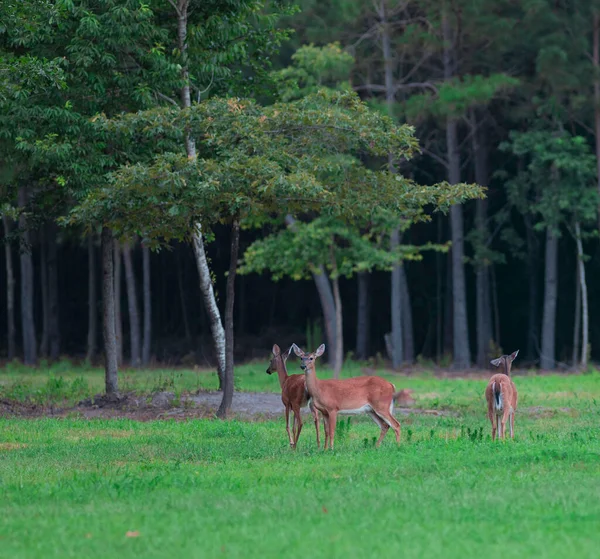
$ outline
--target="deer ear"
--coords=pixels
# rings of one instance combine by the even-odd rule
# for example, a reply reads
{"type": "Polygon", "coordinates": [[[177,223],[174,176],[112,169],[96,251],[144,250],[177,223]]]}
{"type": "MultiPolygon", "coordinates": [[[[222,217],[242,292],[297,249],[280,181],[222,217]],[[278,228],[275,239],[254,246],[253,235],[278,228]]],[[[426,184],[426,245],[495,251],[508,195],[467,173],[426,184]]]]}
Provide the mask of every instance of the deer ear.
{"type": "Polygon", "coordinates": [[[289,350],[282,352],[281,355],[282,359],[284,362],[285,363],[289,357],[289,356],[291,352],[291,348],[290,346],[289,350]]]}
{"type": "Polygon", "coordinates": [[[519,350],[517,350],[510,355],[511,362],[514,361],[514,360],[517,356],[519,352],[519,350]]]}
{"type": "Polygon", "coordinates": [[[274,344],[272,348],[272,353],[275,355],[273,356],[278,356],[280,353],[280,347],[276,344],[274,344]]]}
{"type": "Polygon", "coordinates": [[[315,353],[315,356],[318,357],[322,355],[324,353],[325,349],[325,344],[321,344],[318,348],[315,353]]]}
{"type": "Polygon", "coordinates": [[[499,367],[501,363],[502,359],[501,357],[490,361],[490,363],[496,367],[499,367]]]}
{"type": "Polygon", "coordinates": [[[301,357],[305,354],[304,353],[294,342],[292,345],[292,348],[297,357],[301,357]]]}

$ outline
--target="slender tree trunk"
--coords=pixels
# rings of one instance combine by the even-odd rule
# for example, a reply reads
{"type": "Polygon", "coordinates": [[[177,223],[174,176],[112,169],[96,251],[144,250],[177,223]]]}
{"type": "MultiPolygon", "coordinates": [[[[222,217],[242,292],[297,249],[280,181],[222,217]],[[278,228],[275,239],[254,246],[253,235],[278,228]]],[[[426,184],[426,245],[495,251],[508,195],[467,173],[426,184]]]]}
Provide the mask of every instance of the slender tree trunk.
{"type": "Polygon", "coordinates": [[[88,236],[88,313],[88,328],[87,351],[86,360],[91,364],[96,354],[97,330],[97,301],[96,278],[96,264],[94,246],[94,236],[92,232],[88,236]]]}
{"type": "Polygon", "coordinates": [[[5,238],[5,251],[7,290],[7,336],[8,360],[11,361],[16,357],[16,339],[15,316],[15,284],[11,246],[9,241],[10,227],[9,218],[3,214],[3,223],[5,238]]]}
{"type": "Polygon", "coordinates": [[[139,367],[141,363],[140,324],[137,301],[137,295],[136,282],[132,259],[131,248],[129,242],[125,242],[122,247],[123,259],[124,263],[129,315],[130,332],[131,364],[134,367],[139,367]]]}
{"type": "MultiPolygon", "coordinates": [[[[476,260],[476,313],[477,335],[477,366],[481,368],[487,368],[491,338],[491,301],[487,265],[483,260],[481,254],[476,260]]],[[[475,166],[475,182],[482,186],[487,186],[489,177],[488,168],[488,148],[483,119],[477,118],[477,114],[473,112],[473,124],[474,130],[472,137],[475,166]]],[[[487,242],[489,234],[486,223],[487,219],[488,198],[476,200],[476,208],[475,225],[477,232],[477,241],[481,252],[487,242]]]]}
{"type": "Polygon", "coordinates": [[[357,274],[358,301],[357,324],[356,356],[358,360],[366,360],[368,357],[370,326],[370,304],[371,302],[369,290],[370,278],[370,272],[362,271],[357,274]]]}
{"type": "MultiPolygon", "coordinates": [[[[224,381],[226,366],[226,338],[215,297],[204,247],[201,224],[197,222],[193,234],[193,243],[197,266],[200,278],[200,286],[210,322],[216,356],[220,387],[224,387],[224,381]]],[[[187,23],[189,0],[177,0],[178,36],[178,44],[182,59],[182,72],[183,86],[180,92],[181,102],[184,109],[191,107],[189,72],[187,62],[187,23]]],[[[196,148],[194,140],[189,132],[189,127],[186,127],[185,141],[186,153],[189,160],[196,160],[196,148]]]]}
{"type": "Polygon", "coordinates": [[[330,256],[333,274],[332,281],[333,293],[336,312],[335,313],[336,336],[335,357],[334,378],[338,379],[340,375],[343,364],[343,328],[342,303],[339,286],[339,281],[337,263],[335,256],[334,241],[332,238],[332,243],[330,249],[330,256]]]}
{"type": "Polygon", "coordinates": [[[579,266],[579,254],[578,256],[576,267],[575,284],[576,289],[575,296],[575,314],[574,318],[573,341],[572,364],[573,368],[577,368],[579,360],[581,329],[581,286],[579,266]]]}
{"type": "Polygon", "coordinates": [[[150,252],[148,247],[142,244],[143,270],[143,301],[144,311],[143,334],[142,359],[142,366],[148,366],[150,361],[151,339],[151,289],[150,266],[150,252]]]}
{"type": "MultiPolygon", "coordinates": [[[[597,187],[600,195],[600,14],[594,11],[593,18],[593,51],[592,56],[595,73],[594,84],[594,104],[595,136],[595,145],[597,169],[597,187]]],[[[598,210],[598,226],[600,230],[600,207],[598,210]]]]}
{"type": "MultiPolygon", "coordinates": [[[[37,362],[37,348],[34,318],[34,275],[33,264],[27,220],[25,215],[21,214],[19,218],[19,226],[21,230],[21,238],[22,242],[20,259],[21,275],[21,308],[24,361],[24,365],[35,365],[37,362]]],[[[25,208],[28,198],[26,187],[21,187],[19,191],[19,204],[21,208],[25,208]]]]}
{"type": "MultiPolygon", "coordinates": [[[[403,327],[400,275],[400,264],[393,267],[391,275],[391,316],[392,330],[391,334],[392,366],[396,370],[402,363],[404,359],[402,325],[403,327]]],[[[394,229],[391,234],[390,243],[390,247],[392,251],[396,250],[399,244],[399,229],[394,229]]]]}
{"type": "Polygon", "coordinates": [[[226,372],[226,338],[219,311],[214,294],[210,272],[207,261],[202,235],[200,223],[197,223],[193,235],[193,245],[197,267],[200,279],[200,287],[204,300],[206,310],[209,318],[210,326],[214,344],[215,353],[217,360],[217,367],[219,379],[219,390],[224,389],[224,379],[226,372]]]}
{"type": "MultiPolygon", "coordinates": [[[[311,272],[316,286],[322,309],[328,348],[336,348],[337,333],[336,322],[336,308],[333,293],[330,282],[324,267],[321,265],[311,272]]],[[[334,370],[339,367],[341,370],[341,364],[336,363],[336,351],[328,352],[329,356],[328,361],[334,370]]],[[[287,215],[285,219],[286,224],[292,231],[295,230],[295,220],[291,215],[287,215]]]]}
{"type": "Polygon", "coordinates": [[[582,336],[581,359],[581,367],[585,372],[588,367],[589,326],[588,301],[587,287],[583,257],[584,257],[581,236],[580,225],[577,221],[575,225],[576,233],[576,237],[578,256],[579,280],[581,288],[582,316],[582,336]]]}
{"type": "MultiPolygon", "coordinates": [[[[392,319],[392,331],[391,335],[392,349],[392,364],[395,369],[403,362],[412,362],[414,355],[414,345],[412,339],[412,315],[405,272],[402,261],[392,268],[392,301],[391,305],[392,319]]],[[[378,7],[380,22],[382,51],[383,55],[387,110],[390,118],[394,118],[395,88],[393,73],[393,59],[391,41],[391,32],[387,14],[386,0],[382,0],[378,7]]],[[[392,239],[391,248],[393,249],[399,245],[399,230],[395,229],[391,235],[392,239]]],[[[392,154],[389,154],[389,171],[395,174],[396,170],[392,154]]]]}
{"type": "Polygon", "coordinates": [[[542,331],[542,341],[540,365],[543,370],[555,369],[555,336],[557,296],[557,269],[558,247],[558,236],[548,227],[546,239],[545,278],[545,286],[542,331]]]}
{"type": "Polygon", "coordinates": [[[40,344],[40,355],[44,358],[48,358],[49,338],[49,325],[50,321],[49,317],[50,313],[49,305],[48,284],[48,268],[47,245],[47,228],[43,224],[41,228],[40,249],[40,276],[42,303],[42,336],[40,344]]]}
{"type": "Polygon", "coordinates": [[[185,336],[188,349],[192,349],[193,346],[188,314],[183,283],[183,269],[181,264],[180,251],[177,249],[176,254],[177,278],[178,282],[178,288],[183,320],[185,336]]]}
{"type": "Polygon", "coordinates": [[[103,322],[104,342],[105,364],[105,389],[107,394],[118,393],[118,374],[116,329],[115,310],[113,262],[113,236],[111,230],[103,226],[101,237],[102,251],[103,279],[103,322]]]}
{"type": "Polygon", "coordinates": [[[538,357],[539,345],[539,302],[538,291],[539,287],[538,256],[539,249],[537,236],[533,228],[532,220],[530,214],[525,214],[526,237],[527,251],[528,255],[527,262],[527,271],[529,292],[528,313],[528,328],[526,350],[526,359],[532,362],[538,357]]]}
{"type": "Polygon", "coordinates": [[[232,402],[234,387],[234,313],[235,279],[236,275],[240,233],[240,226],[239,221],[234,219],[232,226],[231,248],[229,273],[227,278],[226,293],[225,324],[226,367],[225,371],[223,387],[223,398],[217,413],[217,417],[225,418],[230,410],[232,402]]]}
{"type": "MultiPolygon", "coordinates": [[[[462,206],[458,204],[452,206],[450,211],[452,246],[453,312],[453,336],[454,342],[453,369],[466,369],[470,367],[470,353],[468,328],[466,291],[464,264],[464,234],[462,206]]],[[[447,117],[446,134],[448,165],[448,179],[451,184],[456,184],[460,182],[460,157],[458,141],[458,121],[452,117],[447,117]]],[[[446,80],[452,79],[455,74],[454,48],[451,28],[446,14],[444,14],[443,23],[444,45],[443,63],[444,67],[444,76],[446,80]]]]}
{"type": "Polygon", "coordinates": [[[48,234],[48,289],[49,311],[49,322],[48,326],[49,336],[49,349],[50,359],[54,361],[58,359],[60,355],[60,329],[59,314],[58,271],[57,231],[57,225],[53,223],[47,228],[48,234]]]}
{"type": "Polygon", "coordinates": [[[400,285],[402,308],[402,323],[403,345],[404,363],[408,364],[412,364],[415,358],[414,349],[413,324],[411,303],[409,294],[408,285],[404,264],[401,264],[400,269],[400,285]]]}
{"type": "MultiPolygon", "coordinates": [[[[443,309],[442,286],[442,272],[443,268],[442,259],[442,254],[438,251],[436,254],[436,362],[439,367],[441,362],[443,347],[443,309]]],[[[442,224],[443,218],[440,212],[437,219],[437,241],[440,245],[442,241],[442,224]]]]}
{"type": "Polygon", "coordinates": [[[115,239],[114,242],[114,289],[115,311],[115,326],[117,350],[117,361],[119,367],[123,365],[123,345],[122,322],[121,299],[122,271],[121,260],[121,250],[119,242],[115,239]]]}
{"type": "Polygon", "coordinates": [[[453,292],[452,287],[453,283],[452,270],[452,253],[448,251],[446,259],[446,279],[444,303],[444,321],[443,348],[444,355],[452,355],[454,342],[453,319],[453,292]]]}

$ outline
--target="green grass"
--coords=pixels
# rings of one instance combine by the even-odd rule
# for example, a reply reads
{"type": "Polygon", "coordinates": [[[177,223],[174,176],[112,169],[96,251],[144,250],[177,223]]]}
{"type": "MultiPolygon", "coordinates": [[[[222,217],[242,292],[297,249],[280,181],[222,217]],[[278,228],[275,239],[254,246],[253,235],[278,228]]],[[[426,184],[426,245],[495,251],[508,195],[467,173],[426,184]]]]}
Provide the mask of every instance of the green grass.
{"type": "MultiPolygon", "coordinates": [[[[390,433],[379,450],[371,446],[379,430],[367,418],[344,419],[337,432],[335,453],[316,450],[314,429],[307,419],[297,452],[289,450],[283,420],[256,422],[206,420],[137,422],[126,420],[40,419],[0,419],[0,557],[15,558],[116,557],[394,557],[597,557],[600,544],[600,433],[600,374],[585,375],[523,376],[514,378],[521,394],[515,441],[491,443],[483,398],[484,380],[391,376],[398,388],[412,387],[417,407],[447,409],[452,414],[400,416],[404,438],[397,448],[390,433]]],[[[55,393],[64,395],[78,378],[84,379],[88,390],[100,390],[102,377],[99,371],[69,368],[33,372],[11,371],[1,376],[5,391],[21,384],[24,395],[46,390],[50,379],[64,384],[55,393]]],[[[210,373],[189,371],[146,371],[130,376],[132,385],[150,390],[158,380],[174,373],[176,391],[196,388],[195,382],[210,381],[210,373]]],[[[277,379],[264,374],[264,363],[237,368],[238,382],[247,389],[278,390],[277,379]]],[[[359,373],[357,367],[346,370],[346,375],[359,373]]]]}

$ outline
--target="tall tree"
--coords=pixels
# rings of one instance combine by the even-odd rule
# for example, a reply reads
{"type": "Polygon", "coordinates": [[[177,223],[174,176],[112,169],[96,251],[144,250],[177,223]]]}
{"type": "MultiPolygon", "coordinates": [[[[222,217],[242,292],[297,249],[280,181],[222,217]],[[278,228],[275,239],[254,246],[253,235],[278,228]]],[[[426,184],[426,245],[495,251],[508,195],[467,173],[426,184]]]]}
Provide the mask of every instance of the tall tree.
{"type": "Polygon", "coordinates": [[[8,360],[11,361],[16,357],[16,339],[15,316],[15,284],[11,246],[10,241],[10,226],[9,217],[4,213],[2,217],[3,221],[5,244],[6,286],[7,332],[7,342],[8,360]]]}
{"type": "Polygon", "coordinates": [[[130,358],[132,367],[139,367],[141,364],[141,348],[140,323],[137,296],[137,290],[136,279],[133,265],[132,252],[130,241],[125,241],[122,246],[122,252],[124,264],[129,316],[130,336],[130,358]]]}
{"type": "Polygon", "coordinates": [[[104,342],[105,366],[105,390],[107,394],[113,394],[118,392],[118,372],[116,338],[114,308],[114,277],[113,268],[114,264],[113,247],[114,246],[112,233],[109,228],[103,227],[101,236],[102,252],[103,278],[103,320],[104,342]]]}

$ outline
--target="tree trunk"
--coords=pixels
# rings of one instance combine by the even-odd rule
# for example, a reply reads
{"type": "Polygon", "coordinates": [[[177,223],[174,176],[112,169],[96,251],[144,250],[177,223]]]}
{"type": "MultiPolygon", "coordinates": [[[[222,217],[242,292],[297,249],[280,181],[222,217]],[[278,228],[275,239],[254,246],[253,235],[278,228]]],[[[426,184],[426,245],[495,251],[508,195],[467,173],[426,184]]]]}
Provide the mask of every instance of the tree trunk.
{"type": "Polygon", "coordinates": [[[47,229],[48,235],[47,239],[48,243],[48,290],[49,312],[49,322],[48,326],[49,336],[49,351],[50,359],[54,361],[58,359],[60,355],[60,333],[58,287],[58,271],[57,236],[57,224],[51,223],[47,229]]]}
{"type": "MultiPolygon", "coordinates": [[[[21,214],[19,218],[19,224],[22,242],[20,259],[21,277],[21,308],[24,361],[24,365],[35,365],[37,362],[37,348],[34,315],[34,278],[33,261],[31,251],[30,238],[26,216],[21,214]]],[[[27,204],[28,198],[26,187],[19,188],[19,205],[23,210],[27,204]]]]}
{"type": "Polygon", "coordinates": [[[340,375],[343,364],[343,326],[342,303],[339,286],[339,279],[338,275],[337,262],[335,256],[334,241],[332,238],[332,244],[330,248],[330,254],[332,269],[332,282],[335,307],[335,322],[336,330],[335,357],[334,378],[338,379],[340,375]]]}
{"type": "Polygon", "coordinates": [[[197,223],[193,235],[193,245],[197,267],[200,279],[200,287],[209,319],[214,345],[215,353],[217,360],[217,367],[219,379],[219,390],[224,389],[224,379],[226,372],[226,338],[219,311],[214,294],[210,272],[205,252],[200,223],[197,223]]]}
{"type": "MultiPolygon", "coordinates": [[[[595,134],[595,145],[597,169],[597,187],[600,195],[600,14],[594,11],[593,18],[593,51],[592,55],[594,70],[594,102],[595,134]]],[[[598,226],[600,230],[600,207],[598,210],[598,226]]]]}
{"type": "MultiPolygon", "coordinates": [[[[450,212],[452,247],[453,319],[453,368],[462,370],[470,367],[470,352],[468,330],[467,307],[464,262],[464,234],[462,205],[452,205],[450,212]]],[[[451,116],[447,118],[446,133],[448,168],[448,179],[451,184],[456,184],[460,182],[460,156],[458,142],[458,121],[451,116]]],[[[454,77],[455,67],[453,37],[447,17],[444,13],[443,22],[444,46],[443,60],[445,80],[449,80],[454,77]]]]}
{"type": "MultiPolygon", "coordinates": [[[[436,362],[439,367],[441,362],[443,347],[443,309],[442,286],[442,273],[443,269],[442,258],[442,254],[438,251],[435,256],[436,260],[436,362]]],[[[442,239],[442,229],[443,217],[441,213],[439,213],[437,219],[437,243],[441,245],[442,239]]]]}
{"type": "Polygon", "coordinates": [[[371,300],[369,290],[370,276],[370,272],[363,271],[357,274],[358,301],[357,324],[356,358],[359,360],[365,360],[368,358],[370,326],[370,306],[371,300]]]}
{"type": "Polygon", "coordinates": [[[235,219],[232,226],[231,248],[229,273],[227,278],[226,291],[225,326],[226,364],[223,387],[223,398],[217,413],[218,418],[225,418],[230,410],[232,402],[234,386],[234,314],[235,278],[237,270],[237,263],[239,246],[240,230],[239,220],[235,219]]]}
{"type": "Polygon", "coordinates": [[[188,350],[191,350],[193,346],[192,337],[189,322],[188,313],[183,284],[183,269],[181,263],[180,252],[178,249],[176,252],[177,278],[178,282],[178,288],[185,334],[186,341],[188,350]]]}
{"type": "MultiPolygon", "coordinates": [[[[311,272],[317,289],[322,309],[328,348],[336,348],[337,333],[336,324],[336,308],[332,288],[324,267],[321,265],[311,272]]],[[[330,365],[334,370],[339,367],[341,370],[341,364],[336,363],[335,350],[328,353],[328,361],[330,365]]],[[[291,215],[287,215],[285,219],[286,225],[293,231],[295,228],[295,220],[291,215]]]]}
{"type": "Polygon", "coordinates": [[[44,358],[48,358],[49,338],[49,316],[50,312],[49,307],[48,284],[48,269],[47,246],[47,229],[45,225],[42,225],[40,239],[40,276],[42,304],[42,336],[40,344],[40,355],[44,358]]]}
{"type": "Polygon", "coordinates": [[[148,247],[142,244],[143,270],[143,303],[144,311],[143,334],[142,359],[142,366],[148,366],[150,361],[151,339],[151,289],[150,266],[150,251],[148,247]]]}
{"type": "MultiPolygon", "coordinates": [[[[226,338],[215,297],[205,252],[201,230],[201,223],[196,223],[193,235],[193,243],[197,266],[200,278],[200,286],[210,321],[217,362],[220,388],[224,386],[224,381],[226,366],[226,338]]],[[[187,62],[187,23],[189,0],[177,0],[178,33],[178,44],[182,59],[181,70],[183,85],[180,92],[181,103],[184,109],[191,107],[191,102],[189,72],[187,62]]],[[[185,140],[186,154],[190,161],[196,160],[196,148],[194,140],[189,132],[189,127],[186,127],[185,140]]]]}
{"type": "Polygon", "coordinates": [[[579,266],[579,254],[576,265],[575,285],[576,289],[575,296],[575,314],[574,319],[573,340],[572,363],[572,367],[576,369],[578,367],[580,346],[581,328],[581,286],[579,266]]]}
{"type": "Polygon", "coordinates": [[[557,268],[558,246],[558,236],[548,227],[546,239],[545,278],[545,284],[544,303],[542,327],[542,337],[541,358],[540,363],[541,369],[548,370],[555,368],[555,333],[556,317],[557,295],[557,268]]]}
{"type": "MultiPolygon", "coordinates": [[[[392,367],[396,370],[402,363],[404,359],[402,325],[403,327],[402,312],[402,306],[400,276],[400,265],[397,265],[392,268],[391,279],[391,324],[392,328],[391,335],[392,367]]],[[[391,234],[390,243],[390,247],[392,251],[396,250],[399,244],[399,229],[394,229],[391,234]]]]}
{"type": "Polygon", "coordinates": [[[7,338],[8,360],[11,361],[16,357],[16,339],[15,316],[15,284],[11,246],[9,241],[10,227],[9,218],[3,214],[3,223],[5,238],[5,252],[7,288],[7,338]]]}
{"type": "Polygon", "coordinates": [[[400,264],[400,284],[402,311],[401,312],[402,317],[403,351],[404,363],[408,364],[412,364],[415,358],[414,349],[413,324],[411,303],[409,294],[408,285],[404,264],[400,264]]]}
{"type": "Polygon", "coordinates": [[[92,232],[88,236],[88,325],[87,351],[86,360],[91,364],[96,354],[97,328],[97,303],[96,280],[96,264],[94,246],[94,236],[92,232]]]}
{"type": "Polygon", "coordinates": [[[124,242],[122,249],[124,265],[128,304],[130,332],[131,364],[132,367],[139,367],[141,363],[140,324],[137,301],[137,295],[136,282],[132,259],[131,248],[129,242],[124,242]]]}
{"type": "Polygon", "coordinates": [[[103,282],[103,320],[104,342],[105,364],[105,389],[107,394],[118,393],[118,376],[115,308],[113,266],[113,235],[110,229],[103,227],[101,236],[102,248],[103,282]]]}
{"type": "Polygon", "coordinates": [[[443,318],[444,322],[443,347],[443,355],[452,355],[454,334],[453,329],[453,305],[452,274],[453,270],[452,265],[452,253],[448,251],[446,258],[446,280],[444,302],[444,314],[443,318]]]}
{"type": "Polygon", "coordinates": [[[539,300],[538,293],[539,285],[538,278],[539,274],[538,269],[538,239],[534,230],[530,215],[526,213],[524,217],[526,229],[526,240],[528,257],[527,260],[527,272],[529,292],[528,313],[528,328],[526,350],[526,360],[533,362],[537,359],[539,350],[539,300]]]}
{"type": "Polygon", "coordinates": [[[115,238],[114,243],[114,290],[115,312],[115,326],[117,350],[117,361],[119,367],[123,365],[123,344],[122,325],[121,296],[122,275],[121,256],[121,251],[119,243],[115,238]]]}
{"type": "Polygon", "coordinates": [[[585,268],[583,258],[584,255],[582,246],[580,226],[579,222],[576,222],[575,226],[576,230],[576,236],[578,256],[579,280],[581,288],[582,316],[582,336],[581,359],[581,366],[582,370],[587,371],[588,365],[589,324],[587,284],[585,274],[585,268]]]}
{"type": "MultiPolygon", "coordinates": [[[[477,336],[477,366],[481,368],[487,368],[488,363],[491,338],[491,301],[487,265],[480,254],[475,263],[476,277],[476,314],[477,336]]],[[[488,168],[488,148],[483,119],[477,119],[477,114],[473,112],[473,124],[474,130],[472,136],[473,150],[475,166],[475,182],[482,186],[487,186],[489,177],[488,168]]],[[[485,248],[489,235],[486,222],[487,216],[488,200],[485,198],[476,200],[476,208],[475,225],[477,232],[477,242],[479,251],[485,248]]]]}

